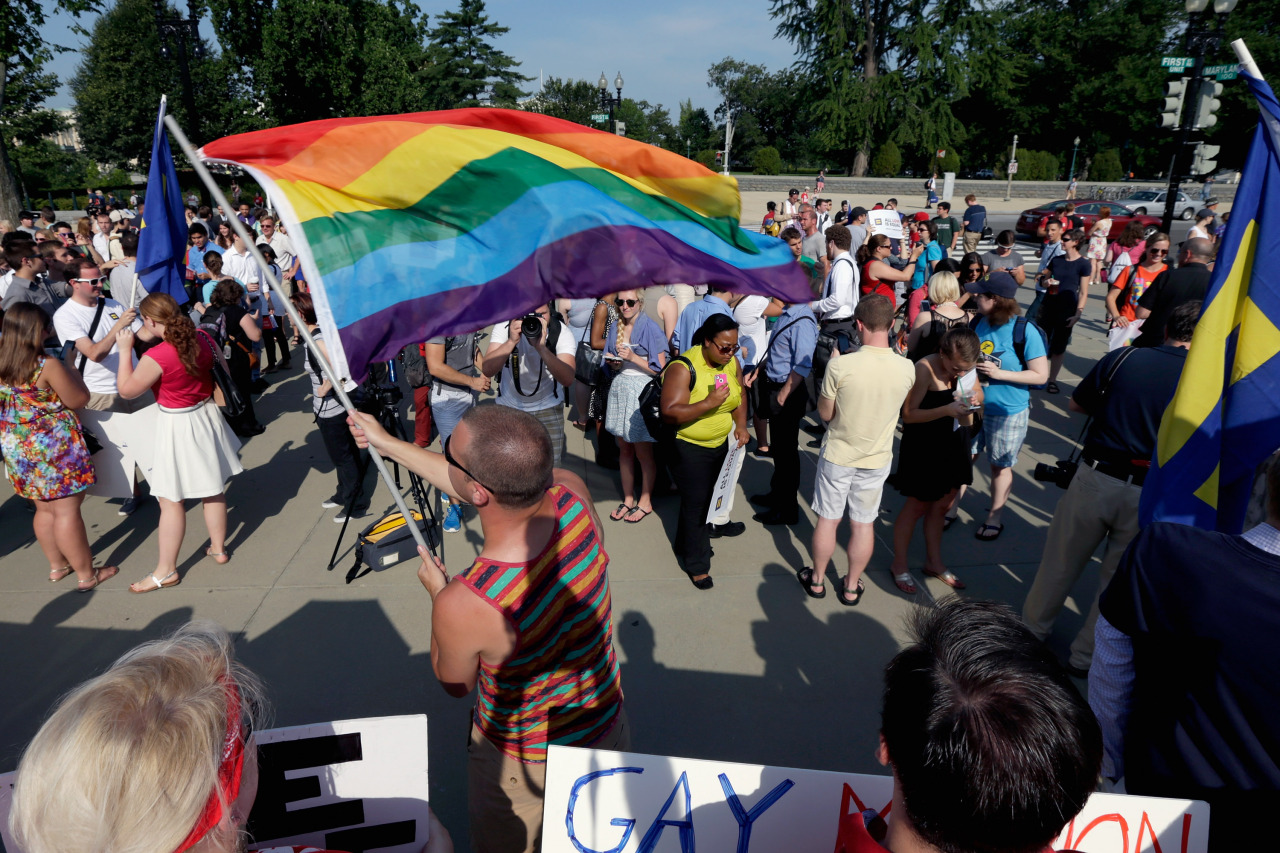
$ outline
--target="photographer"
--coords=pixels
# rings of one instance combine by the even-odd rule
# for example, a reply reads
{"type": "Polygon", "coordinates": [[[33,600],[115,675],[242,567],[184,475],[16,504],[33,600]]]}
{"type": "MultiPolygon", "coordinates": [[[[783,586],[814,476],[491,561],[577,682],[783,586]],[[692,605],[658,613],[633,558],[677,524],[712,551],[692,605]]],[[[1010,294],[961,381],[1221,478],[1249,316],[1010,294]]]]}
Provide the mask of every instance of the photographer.
{"type": "Polygon", "coordinates": [[[482,371],[486,377],[499,377],[498,403],[533,415],[544,426],[551,437],[555,467],[560,466],[565,444],[563,394],[559,387],[568,387],[574,382],[576,341],[565,331],[558,315],[553,315],[550,305],[544,303],[532,313],[505,323],[495,325],[482,364],[482,371]]]}
{"type": "Polygon", "coordinates": [[[1041,640],[1049,635],[1066,598],[1101,541],[1107,540],[1097,588],[1084,625],[1072,643],[1067,668],[1075,677],[1085,677],[1092,660],[1099,593],[1106,588],[1128,544],[1139,533],[1138,512],[1141,489],[1153,455],[1161,419],[1176,390],[1202,304],[1198,300],[1180,305],[1170,317],[1163,346],[1152,348],[1124,347],[1103,356],[1073,394],[1069,409],[1089,415],[1093,419],[1084,437],[1081,463],[1072,478],[1071,466],[1037,467],[1036,478],[1068,487],[1057,507],[1048,532],[1041,563],[1024,605],[1023,619],[1041,640]]]}

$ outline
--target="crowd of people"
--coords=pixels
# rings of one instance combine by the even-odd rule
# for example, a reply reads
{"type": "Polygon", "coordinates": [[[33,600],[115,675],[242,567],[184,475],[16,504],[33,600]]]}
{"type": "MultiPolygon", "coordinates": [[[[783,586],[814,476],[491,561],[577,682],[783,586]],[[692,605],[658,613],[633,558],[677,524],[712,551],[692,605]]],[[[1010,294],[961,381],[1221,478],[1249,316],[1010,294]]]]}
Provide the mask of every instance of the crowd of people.
{"type": "MultiPolygon", "coordinates": [[[[1138,532],[1136,503],[1207,292],[1214,242],[1192,235],[1169,266],[1170,236],[1119,233],[1049,217],[1032,273],[1009,231],[994,235],[994,250],[978,254],[988,215],[972,195],[959,218],[941,201],[934,216],[898,214],[896,199],[875,207],[899,215],[899,228],[872,227],[869,210],[793,193],[781,207],[772,202],[761,229],[787,244],[813,287],[809,300],[793,303],[733,291],[728,285],[639,287],[593,299],[558,300],[484,330],[412,343],[397,356],[414,398],[413,440],[399,440],[374,414],[344,412],[320,367],[306,354],[312,412],[336,474],[335,521],[366,514],[363,449],[369,446],[419,475],[439,493],[448,534],[472,511],[482,527],[480,556],[454,577],[425,551],[418,576],[432,599],[432,669],[451,696],[480,695],[471,728],[468,793],[473,843],[481,850],[536,850],[549,743],[625,750],[632,740],[613,643],[607,554],[595,499],[613,506],[609,523],[644,524],[660,494],[679,497],[671,554],[697,591],[713,590],[714,540],[746,532],[717,481],[735,482],[746,453],[773,462],[768,491],[750,496],[756,525],[794,526],[804,499],[817,517],[805,564],[792,567],[805,595],[823,599],[842,520],[849,518],[846,570],[833,578],[838,603],[860,605],[886,484],[906,497],[893,526],[892,582],[905,596],[918,593],[907,559],[917,525],[923,528],[926,574],[959,591],[966,585],[946,564],[944,543],[983,452],[990,469],[988,507],[973,536],[987,543],[1000,537],[1037,390],[1056,395],[1064,356],[1092,289],[1107,284],[1107,319],[1118,329],[1142,322],[1141,334],[1089,368],[1068,403],[1091,418],[1077,458],[1042,477],[1065,488],[1020,616],[981,602],[948,601],[917,623],[915,642],[887,668],[882,759],[894,768],[896,815],[887,846],[921,840],[937,849],[1032,849],[1047,842],[1082,806],[1099,774],[1127,780],[1130,792],[1229,800],[1236,792],[1280,789],[1274,735],[1255,727],[1268,714],[1271,684],[1246,677],[1248,640],[1217,613],[1212,678],[1164,683],[1187,643],[1161,643],[1204,609],[1192,571],[1213,550],[1233,549],[1260,572],[1280,570],[1280,469],[1272,468],[1269,521],[1229,542],[1161,524],[1138,532]],[[1098,544],[1106,544],[1098,594],[1064,664],[1042,644],[1098,544]],[[604,498],[563,467],[567,426],[594,433],[599,464],[618,468],[618,494],[604,498]],[[1020,726],[934,724],[930,715],[974,701],[942,690],[923,670],[993,697],[987,711],[1020,726]],[[800,432],[820,435],[812,492],[802,492],[800,432]],[[1183,587],[1152,599],[1163,561],[1183,561],[1183,587]],[[961,805],[933,808],[910,792],[946,781],[961,805]],[[1038,765],[1014,779],[1006,750],[1034,752],[1038,765]],[[1099,681],[1092,714],[1067,675],[1099,681]],[[1171,733],[1178,727],[1216,739],[1213,755],[1171,733]],[[1162,730],[1131,725],[1160,702],[1162,730]],[[955,766],[940,767],[930,755],[943,742],[955,766]],[[1229,732],[1219,707],[1250,730],[1229,732]],[[1018,291],[1036,288],[1025,317],[1018,291]]],[[[157,568],[130,588],[139,594],[176,586],[187,499],[202,500],[211,560],[228,561],[225,483],[240,470],[237,437],[262,432],[251,402],[303,334],[327,352],[295,250],[275,217],[244,203],[238,215],[276,269],[264,275],[220,212],[189,209],[188,302],[140,292],[130,272],[138,238],[112,210],[81,240],[65,222],[3,238],[8,267],[0,341],[0,445],[14,490],[35,506],[34,528],[54,582],[73,574],[84,592],[119,570],[94,566],[79,504],[101,478],[131,512],[141,498],[139,471],[161,507],[157,568]],[[248,404],[231,417],[218,370],[248,404]],[[116,447],[121,459],[99,474],[97,443],[116,447]],[[283,299],[297,307],[303,326],[286,333],[283,299]]],[[[189,850],[206,832],[217,850],[236,827],[235,795],[208,781],[223,813],[207,826],[196,798],[171,819],[160,847],[189,850]]],[[[65,701],[45,728],[81,725],[97,692],[140,659],[176,654],[186,640],[133,655],[65,701]]],[[[33,850],[63,850],[40,807],[46,797],[34,783],[15,804],[15,826],[33,850]]],[[[217,631],[190,632],[210,683],[241,684],[217,631]]],[[[1240,589],[1260,621],[1280,590],[1261,576],[1240,589]]],[[[34,779],[59,746],[41,731],[19,775],[34,779]]],[[[245,730],[226,700],[206,725],[245,730]]],[[[113,822],[76,829],[98,840],[125,829],[113,822]]]]}

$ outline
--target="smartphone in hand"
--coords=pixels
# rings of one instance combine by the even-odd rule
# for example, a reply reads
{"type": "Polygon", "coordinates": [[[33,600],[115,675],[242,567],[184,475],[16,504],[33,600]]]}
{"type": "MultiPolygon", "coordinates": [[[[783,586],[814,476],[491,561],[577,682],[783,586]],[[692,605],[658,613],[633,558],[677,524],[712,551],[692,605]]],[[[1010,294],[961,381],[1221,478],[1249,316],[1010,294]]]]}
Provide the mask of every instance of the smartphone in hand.
{"type": "Polygon", "coordinates": [[[727,378],[726,374],[721,373],[715,375],[715,385],[716,389],[727,387],[727,378]]]}

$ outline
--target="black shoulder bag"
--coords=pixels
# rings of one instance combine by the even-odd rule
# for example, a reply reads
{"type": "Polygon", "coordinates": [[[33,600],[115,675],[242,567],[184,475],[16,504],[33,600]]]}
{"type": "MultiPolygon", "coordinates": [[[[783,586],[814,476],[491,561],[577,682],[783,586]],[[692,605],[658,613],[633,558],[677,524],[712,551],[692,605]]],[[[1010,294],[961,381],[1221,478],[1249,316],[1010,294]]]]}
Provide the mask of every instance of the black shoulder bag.
{"type": "MultiPolygon", "coordinates": [[[[105,307],[105,299],[99,297],[95,314],[88,332],[88,337],[92,345],[94,343],[93,338],[100,323],[105,307]]],[[[81,352],[77,364],[77,370],[83,376],[87,361],[87,356],[81,352]]]]}

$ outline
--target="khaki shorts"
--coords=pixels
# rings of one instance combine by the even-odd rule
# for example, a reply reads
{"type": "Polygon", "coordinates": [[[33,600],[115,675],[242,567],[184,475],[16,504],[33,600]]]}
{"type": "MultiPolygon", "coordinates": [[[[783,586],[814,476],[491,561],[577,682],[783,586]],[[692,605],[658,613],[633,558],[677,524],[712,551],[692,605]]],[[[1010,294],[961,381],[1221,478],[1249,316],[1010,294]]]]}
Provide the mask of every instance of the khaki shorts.
{"type": "Polygon", "coordinates": [[[149,391],[138,397],[131,399],[126,399],[116,394],[105,394],[90,392],[89,402],[82,408],[94,411],[130,414],[141,410],[155,402],[153,394],[149,391]]]}
{"type": "MultiPolygon", "coordinates": [[[[505,754],[483,735],[473,723],[468,748],[468,807],[472,849],[485,853],[529,853],[541,849],[546,763],[524,763],[505,754]]],[[[595,749],[625,751],[630,750],[631,728],[623,707],[612,729],[589,747],[595,749]]]]}
{"type": "Polygon", "coordinates": [[[890,472],[892,462],[878,469],[866,469],[840,466],[820,457],[815,481],[812,508],[817,515],[826,519],[840,519],[847,508],[850,520],[859,523],[873,523],[878,517],[884,485],[890,472]]]}

